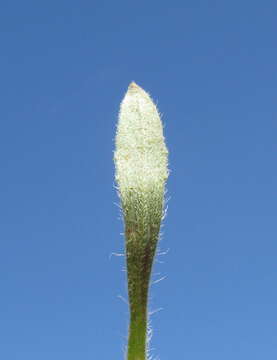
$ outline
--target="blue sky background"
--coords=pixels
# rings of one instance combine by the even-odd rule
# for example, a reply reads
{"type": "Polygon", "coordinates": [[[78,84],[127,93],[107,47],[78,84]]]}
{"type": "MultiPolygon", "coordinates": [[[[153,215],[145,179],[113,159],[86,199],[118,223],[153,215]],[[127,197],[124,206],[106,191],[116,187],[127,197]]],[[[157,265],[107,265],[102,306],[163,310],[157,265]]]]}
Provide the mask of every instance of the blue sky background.
{"type": "Polygon", "coordinates": [[[152,95],[162,113],[170,156],[171,174],[168,185],[169,207],[160,248],[168,254],[158,258],[153,279],[168,277],[152,287],[150,310],[163,309],[150,317],[153,328],[152,354],[162,360],[182,359],[197,360],[275,360],[277,356],[276,224],[277,182],[276,69],[277,58],[276,37],[277,1],[221,1],[211,0],[169,1],[17,1],[2,1],[0,16],[0,165],[0,358],[7,360],[61,360],[122,359],[127,333],[128,307],[118,296],[126,297],[124,258],[109,255],[123,251],[122,223],[119,219],[118,199],[114,187],[113,149],[118,107],[129,83],[134,80],[152,95]]]}

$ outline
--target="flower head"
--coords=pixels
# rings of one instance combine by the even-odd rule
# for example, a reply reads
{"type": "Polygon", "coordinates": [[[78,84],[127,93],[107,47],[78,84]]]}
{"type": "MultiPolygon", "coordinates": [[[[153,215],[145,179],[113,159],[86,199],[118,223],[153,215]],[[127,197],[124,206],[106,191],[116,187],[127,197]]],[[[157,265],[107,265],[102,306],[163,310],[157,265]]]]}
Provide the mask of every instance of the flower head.
{"type": "Polygon", "coordinates": [[[128,90],[121,104],[116,139],[115,163],[116,167],[116,180],[118,184],[122,205],[124,211],[131,193],[136,194],[143,198],[151,196],[154,191],[157,196],[163,196],[165,182],[168,176],[167,161],[168,163],[168,152],[164,141],[163,128],[158,111],[155,105],[148,94],[140,87],[133,82],[129,86],[128,90]]]}

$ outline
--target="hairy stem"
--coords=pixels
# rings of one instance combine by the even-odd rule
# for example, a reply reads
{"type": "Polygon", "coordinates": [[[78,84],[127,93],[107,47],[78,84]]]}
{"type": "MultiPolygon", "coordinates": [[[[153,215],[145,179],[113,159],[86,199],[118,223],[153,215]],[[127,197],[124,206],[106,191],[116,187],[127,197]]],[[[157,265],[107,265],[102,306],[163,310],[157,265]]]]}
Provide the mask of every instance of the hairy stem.
{"type": "Polygon", "coordinates": [[[146,353],[147,331],[147,305],[143,299],[142,304],[138,304],[132,308],[130,316],[130,322],[128,344],[128,355],[127,360],[146,360],[146,353]]]}
{"type": "MultiPolygon", "coordinates": [[[[159,233],[159,224],[148,226],[135,227],[127,221],[125,234],[126,240],[126,253],[127,263],[128,285],[128,290],[130,310],[130,320],[128,344],[128,351],[127,360],[145,360],[147,351],[147,323],[148,311],[147,307],[149,287],[151,272],[155,251],[159,233]]],[[[145,221],[141,221],[141,224],[145,224],[145,221]]],[[[151,223],[148,218],[147,224],[151,223]]]]}

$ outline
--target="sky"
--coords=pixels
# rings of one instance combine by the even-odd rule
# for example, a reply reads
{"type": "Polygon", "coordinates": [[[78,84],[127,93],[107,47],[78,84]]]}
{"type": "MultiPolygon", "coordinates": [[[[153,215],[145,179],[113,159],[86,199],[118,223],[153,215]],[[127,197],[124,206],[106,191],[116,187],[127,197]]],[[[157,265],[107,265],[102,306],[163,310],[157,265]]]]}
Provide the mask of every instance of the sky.
{"type": "Polygon", "coordinates": [[[123,255],[124,247],[123,229],[115,187],[113,157],[114,141],[119,105],[131,81],[135,81],[151,94],[162,115],[171,171],[167,187],[168,209],[158,250],[164,254],[157,257],[153,273],[153,281],[166,277],[151,287],[149,310],[152,330],[151,353],[155,359],[223,360],[275,360],[277,356],[277,287],[276,251],[277,180],[276,71],[277,56],[276,37],[276,1],[225,0],[117,1],[65,1],[5,0],[1,3],[0,22],[0,166],[0,358],[7,360],[57,360],[124,359],[128,322],[128,309],[123,255]]]}

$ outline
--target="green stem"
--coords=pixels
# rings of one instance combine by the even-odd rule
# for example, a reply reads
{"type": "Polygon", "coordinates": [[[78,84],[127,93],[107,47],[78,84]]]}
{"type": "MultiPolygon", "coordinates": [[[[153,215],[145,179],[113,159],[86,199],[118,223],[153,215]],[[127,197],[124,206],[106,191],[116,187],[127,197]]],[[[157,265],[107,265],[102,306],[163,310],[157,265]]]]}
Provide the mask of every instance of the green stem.
{"type": "Polygon", "coordinates": [[[140,251],[136,251],[134,256],[127,255],[128,281],[129,302],[130,308],[130,319],[128,345],[128,360],[146,360],[147,333],[147,305],[149,282],[150,272],[147,258],[147,268],[143,265],[143,257],[140,251]]]}
{"type": "Polygon", "coordinates": [[[134,226],[127,223],[125,235],[126,235],[127,275],[128,273],[128,289],[130,312],[130,320],[128,344],[128,351],[127,360],[146,360],[147,350],[147,323],[148,311],[147,307],[148,303],[148,295],[151,271],[157,243],[159,230],[159,226],[154,227],[152,226],[147,230],[135,231],[134,226]]]}
{"type": "Polygon", "coordinates": [[[137,309],[133,309],[130,318],[129,336],[128,343],[128,360],[146,360],[146,353],[147,331],[147,306],[143,307],[138,307],[137,309]]]}

